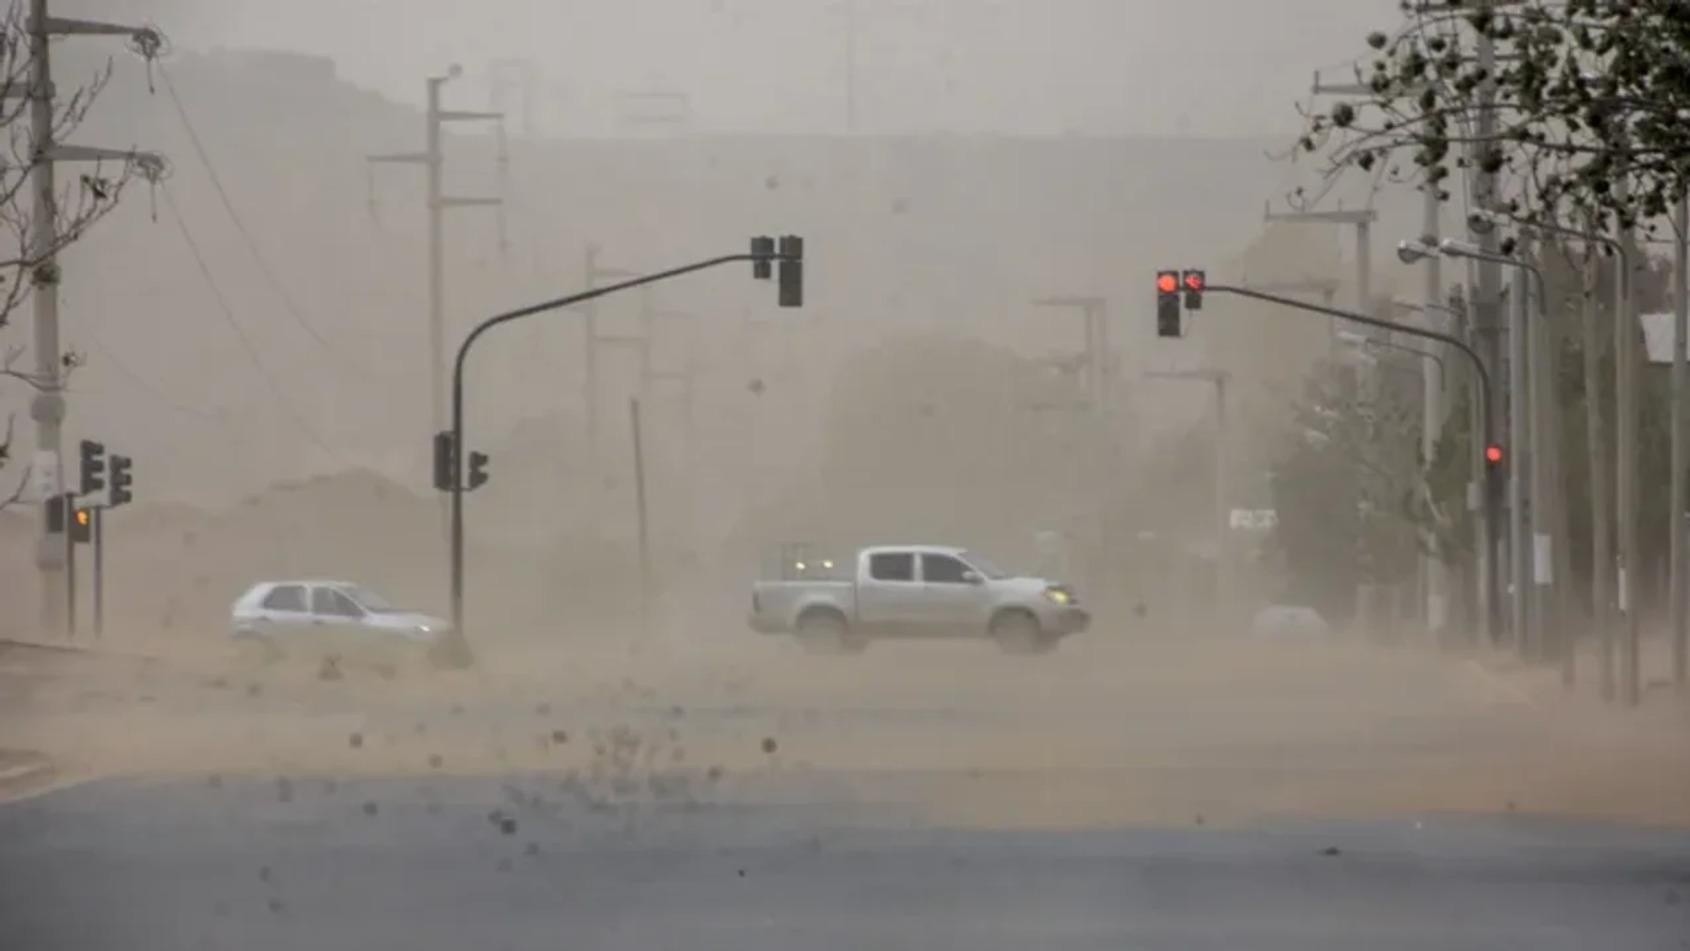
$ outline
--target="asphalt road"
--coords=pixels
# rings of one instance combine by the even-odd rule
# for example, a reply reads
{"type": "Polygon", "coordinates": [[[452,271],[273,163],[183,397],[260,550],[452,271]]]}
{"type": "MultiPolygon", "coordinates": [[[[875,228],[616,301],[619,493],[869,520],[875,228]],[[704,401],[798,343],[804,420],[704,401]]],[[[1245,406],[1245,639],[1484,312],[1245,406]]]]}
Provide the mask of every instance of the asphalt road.
{"type": "Polygon", "coordinates": [[[0,946],[35,951],[239,949],[720,949],[909,948],[1428,949],[1690,949],[1690,834],[1530,819],[1403,817],[1384,822],[1063,831],[992,831],[937,827],[894,809],[830,801],[826,784],[764,796],[752,784],[714,798],[595,805],[552,777],[342,781],[103,781],[0,807],[0,946]]]}
{"type": "Polygon", "coordinates": [[[395,683],[57,654],[0,655],[0,749],[45,751],[57,765],[63,788],[0,806],[0,949],[727,948],[1610,948],[1690,949],[1690,831],[1690,761],[1678,706],[1656,703],[1653,719],[1560,702],[1560,693],[1457,656],[1361,647],[1140,642],[1097,636],[1031,662],[964,645],[891,646],[854,659],[815,659],[761,640],[705,642],[654,651],[519,657],[485,673],[395,683]]]}

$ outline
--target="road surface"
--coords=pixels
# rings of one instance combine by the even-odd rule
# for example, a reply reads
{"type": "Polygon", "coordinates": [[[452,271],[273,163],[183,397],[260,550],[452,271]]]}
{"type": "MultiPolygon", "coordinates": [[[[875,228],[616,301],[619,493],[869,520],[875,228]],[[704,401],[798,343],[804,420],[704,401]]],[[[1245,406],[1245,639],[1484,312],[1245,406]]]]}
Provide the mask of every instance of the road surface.
{"type": "Polygon", "coordinates": [[[808,658],[787,645],[747,638],[661,650],[534,655],[476,674],[402,683],[92,658],[0,659],[0,748],[50,751],[64,784],[0,807],[0,946],[27,948],[810,948],[815,947],[1690,948],[1690,765],[1679,708],[1657,706],[1654,717],[1559,705],[1530,679],[1499,675],[1472,659],[1348,645],[1135,642],[1092,636],[1049,658],[1006,658],[978,645],[893,645],[859,658],[808,658]]]}
{"type": "Polygon", "coordinates": [[[184,949],[646,949],[943,948],[1394,949],[1678,949],[1690,946],[1690,835],[1518,818],[1405,817],[1368,823],[1285,823],[1233,828],[996,831],[938,827],[895,810],[827,801],[825,784],[801,804],[740,794],[716,804],[594,808],[543,776],[495,779],[296,781],[285,795],[271,782],[105,781],[0,808],[5,946],[40,951],[180,951],[184,949]]]}

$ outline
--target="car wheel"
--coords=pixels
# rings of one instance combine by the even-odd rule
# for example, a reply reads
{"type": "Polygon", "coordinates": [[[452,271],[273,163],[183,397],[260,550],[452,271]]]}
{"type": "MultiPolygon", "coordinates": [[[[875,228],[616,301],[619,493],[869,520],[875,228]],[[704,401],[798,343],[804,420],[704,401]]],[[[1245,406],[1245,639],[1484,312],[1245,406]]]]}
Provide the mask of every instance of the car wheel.
{"type": "Polygon", "coordinates": [[[1033,615],[1024,611],[1017,610],[1002,612],[994,618],[990,627],[990,635],[1005,653],[1020,655],[1030,655],[1047,653],[1055,647],[1056,639],[1042,631],[1038,621],[1033,615]]]}
{"type": "Polygon", "coordinates": [[[802,616],[797,624],[796,635],[801,646],[810,653],[823,654],[859,654],[868,647],[866,639],[852,634],[844,618],[831,611],[813,611],[802,616]]]}

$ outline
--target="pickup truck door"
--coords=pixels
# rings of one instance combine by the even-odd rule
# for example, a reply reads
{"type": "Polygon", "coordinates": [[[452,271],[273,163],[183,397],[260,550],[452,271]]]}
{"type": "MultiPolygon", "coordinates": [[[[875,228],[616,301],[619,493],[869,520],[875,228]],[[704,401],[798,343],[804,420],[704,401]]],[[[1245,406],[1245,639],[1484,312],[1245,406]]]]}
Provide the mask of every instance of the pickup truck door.
{"type": "Polygon", "coordinates": [[[904,627],[917,625],[920,621],[919,608],[920,585],[916,572],[916,554],[911,551],[877,551],[863,554],[859,565],[856,598],[856,609],[859,622],[872,627],[904,627]]]}
{"type": "Polygon", "coordinates": [[[943,628],[945,633],[964,634],[978,633],[984,629],[982,604],[984,597],[977,572],[955,556],[939,553],[922,553],[921,558],[921,573],[920,612],[924,623],[943,628]]]}

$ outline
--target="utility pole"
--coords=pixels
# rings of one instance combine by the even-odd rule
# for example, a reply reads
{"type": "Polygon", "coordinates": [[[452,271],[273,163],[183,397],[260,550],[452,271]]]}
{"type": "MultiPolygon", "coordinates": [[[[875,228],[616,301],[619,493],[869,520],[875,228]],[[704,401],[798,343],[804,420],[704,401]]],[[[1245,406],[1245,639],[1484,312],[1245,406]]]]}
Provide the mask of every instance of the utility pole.
{"type": "Polygon", "coordinates": [[[1686,633],[1687,614],[1685,577],[1686,460],[1685,404],[1690,362],[1687,339],[1690,335],[1690,252],[1686,249],[1690,236],[1690,197],[1681,198],[1676,214],[1673,352],[1670,380],[1671,467],[1669,523],[1670,529],[1669,590],[1674,686],[1680,692],[1686,688],[1686,633]]]}
{"type": "Polygon", "coordinates": [[[639,397],[629,399],[637,526],[636,538],[640,584],[640,605],[643,633],[649,634],[650,603],[652,596],[652,585],[647,504],[641,423],[641,410],[639,397]]]}
{"type": "Polygon", "coordinates": [[[1529,607],[1527,594],[1531,580],[1528,568],[1533,558],[1527,504],[1528,482],[1531,464],[1530,428],[1528,424],[1528,375],[1529,357],[1527,340],[1529,281],[1524,269],[1516,269],[1513,276],[1509,341],[1508,377],[1508,417],[1511,460],[1508,486],[1510,513],[1510,574],[1512,586],[1512,633],[1517,651],[1523,655],[1528,651],[1529,607]]]}
{"type": "Polygon", "coordinates": [[[1227,391],[1231,373],[1220,369],[1196,369],[1173,371],[1146,371],[1143,376],[1150,379],[1196,380],[1210,383],[1215,389],[1215,450],[1213,476],[1213,486],[1217,579],[1215,597],[1217,612],[1225,610],[1225,598],[1228,593],[1228,541],[1230,537],[1230,498],[1228,493],[1227,474],[1229,467],[1227,448],[1229,431],[1227,404],[1227,391]]]}
{"type": "Polygon", "coordinates": [[[535,136],[535,91],[538,85],[537,70],[532,60],[524,58],[504,58],[492,60],[488,65],[490,109],[504,114],[507,91],[514,86],[521,95],[521,136],[530,137],[535,136]]]}
{"type": "MultiPolygon", "coordinates": [[[[1477,242],[1484,257],[1474,261],[1476,277],[1473,302],[1473,345],[1482,362],[1493,371],[1502,365],[1501,334],[1502,322],[1500,265],[1494,258],[1499,252],[1499,241],[1494,232],[1477,236],[1477,242]]],[[[1481,31],[1477,43],[1477,62],[1486,79],[1479,86],[1479,106],[1475,132],[1476,143],[1470,151],[1472,163],[1479,171],[1468,180],[1471,206],[1481,208],[1495,207],[1496,175],[1485,170],[1478,153],[1494,138],[1496,131],[1496,58],[1494,42],[1488,31],[1481,31]]],[[[1505,422],[1504,400],[1493,400],[1488,409],[1487,428],[1494,433],[1503,432],[1505,422]]],[[[1501,534],[1500,512],[1487,511],[1486,538],[1494,543],[1501,534]]],[[[1499,599],[1493,597],[1486,607],[1490,630],[1499,631],[1502,606],[1499,599]]],[[[1509,561],[1511,566],[1525,556],[1514,546],[1519,533],[1511,530],[1509,561]]],[[[1509,462],[1510,474],[1518,471],[1521,461],[1516,454],[1509,462]]],[[[1517,599],[1522,592],[1516,592],[1515,625],[1523,623],[1517,599]]],[[[1494,556],[1490,568],[1495,578],[1502,568],[1494,556]]],[[[1513,636],[1520,637],[1523,633],[1517,626],[1513,636]]],[[[1498,545],[1488,543],[1487,548],[1497,551],[1498,545]]],[[[1481,0],[1488,7],[1492,0],[1481,0]]],[[[1511,572],[1517,581],[1520,573],[1511,572]]],[[[1500,586],[1492,584],[1492,592],[1500,586]]]]}
{"type": "Polygon", "coordinates": [[[845,19],[845,28],[844,67],[846,130],[848,134],[854,134],[857,130],[856,75],[857,55],[856,51],[858,22],[857,0],[843,0],[845,19]]]}
{"type": "Polygon", "coordinates": [[[427,265],[431,400],[434,432],[442,431],[446,425],[446,363],[444,313],[444,253],[443,240],[444,213],[447,208],[476,206],[499,207],[503,201],[496,197],[452,197],[443,194],[444,157],[442,147],[443,127],[447,122],[481,121],[503,122],[503,113],[495,112],[444,110],[441,105],[441,87],[461,75],[461,68],[454,64],[445,75],[426,78],[425,147],[422,152],[377,154],[366,157],[370,163],[424,165],[426,174],[428,229],[427,265]]]}
{"type": "MultiPolygon", "coordinates": [[[[59,212],[54,173],[58,161],[120,161],[139,169],[147,178],[156,178],[163,169],[163,159],[154,153],[64,144],[55,141],[55,96],[50,59],[51,40],[63,36],[126,36],[148,60],[156,56],[163,40],[155,29],[49,16],[47,0],[30,0],[28,25],[30,65],[29,85],[31,140],[34,150],[30,171],[33,204],[29,240],[33,310],[34,384],[38,392],[31,404],[30,416],[35,425],[37,482],[49,490],[45,492],[35,561],[40,574],[43,630],[70,630],[73,623],[68,610],[61,616],[69,587],[70,551],[47,530],[52,497],[64,493],[61,426],[67,414],[59,330],[58,288],[63,276],[56,256],[62,241],[57,229],[59,212]]],[[[68,503],[65,528],[69,537],[68,503]]]]}
{"type": "MultiPolygon", "coordinates": [[[[1616,449],[1616,513],[1619,548],[1616,596],[1623,624],[1622,653],[1622,701],[1633,706],[1641,700],[1640,631],[1636,578],[1640,567],[1638,531],[1638,392],[1639,345],[1632,266],[1639,260],[1634,232],[1628,227],[1620,232],[1619,303],[1614,322],[1616,375],[1617,444],[1616,449]]],[[[1617,198],[1622,204],[1628,196],[1627,180],[1623,172],[1614,179],[1617,198]]]]}
{"type": "Polygon", "coordinates": [[[1295,223],[1325,223],[1354,226],[1356,230],[1356,308],[1359,313],[1371,313],[1371,226],[1377,219],[1377,212],[1372,209],[1348,210],[1341,209],[1324,212],[1273,212],[1271,204],[1264,208],[1264,221],[1270,223],[1276,222],[1295,223]]]}
{"type": "MultiPolygon", "coordinates": [[[[1440,362],[1432,359],[1422,360],[1422,430],[1421,451],[1423,472],[1429,471],[1435,456],[1444,421],[1442,403],[1443,382],[1440,362]]],[[[1424,615],[1427,629],[1435,641],[1440,639],[1447,622],[1447,582],[1444,564],[1436,551],[1426,551],[1421,554],[1421,569],[1424,586],[1424,615]]],[[[1433,329],[1433,314],[1441,307],[1442,289],[1441,255],[1431,255],[1424,259],[1424,274],[1422,318],[1428,329],[1433,329]]],[[[1429,244],[1437,244],[1440,230],[1441,204],[1435,184],[1423,184],[1423,208],[1422,239],[1429,244]]]]}
{"type": "Polygon", "coordinates": [[[1607,458],[1606,418],[1602,404],[1600,339],[1596,295],[1600,271],[1600,259],[1594,243],[1587,243],[1581,306],[1589,487],[1592,529],[1592,608],[1598,629],[1600,693],[1604,701],[1612,701],[1614,693],[1613,617],[1610,586],[1613,563],[1612,527],[1610,517],[1612,497],[1608,483],[1611,472],[1607,458]]]}
{"type": "MultiPolygon", "coordinates": [[[[1550,406],[1557,398],[1553,370],[1553,332],[1547,316],[1547,301],[1538,299],[1535,311],[1541,318],[1533,322],[1531,300],[1547,294],[1547,286],[1522,282],[1527,315],[1524,323],[1529,367],[1526,375],[1529,437],[1529,517],[1531,537],[1531,575],[1533,599],[1529,611],[1532,635],[1529,647],[1539,659],[1549,659],[1560,638],[1555,608],[1556,581],[1555,574],[1556,523],[1553,485],[1557,442],[1553,437],[1555,414],[1550,406]]],[[[1521,234],[1516,255],[1524,262],[1534,254],[1531,231],[1521,234]]]]}
{"type": "Polygon", "coordinates": [[[1087,395],[1093,412],[1099,415],[1106,415],[1112,400],[1110,379],[1112,375],[1107,320],[1107,299],[1097,296],[1055,296],[1034,300],[1036,306],[1078,309],[1083,319],[1087,395]]]}
{"type": "MultiPolygon", "coordinates": [[[[582,305],[584,352],[583,396],[586,419],[587,446],[591,462],[596,465],[599,458],[599,401],[600,391],[597,348],[606,339],[598,332],[596,300],[589,300],[582,305]]],[[[620,280],[634,277],[633,272],[620,269],[600,266],[598,262],[602,247],[590,242],[585,249],[584,262],[584,286],[588,291],[596,288],[603,279],[620,280]]]]}

